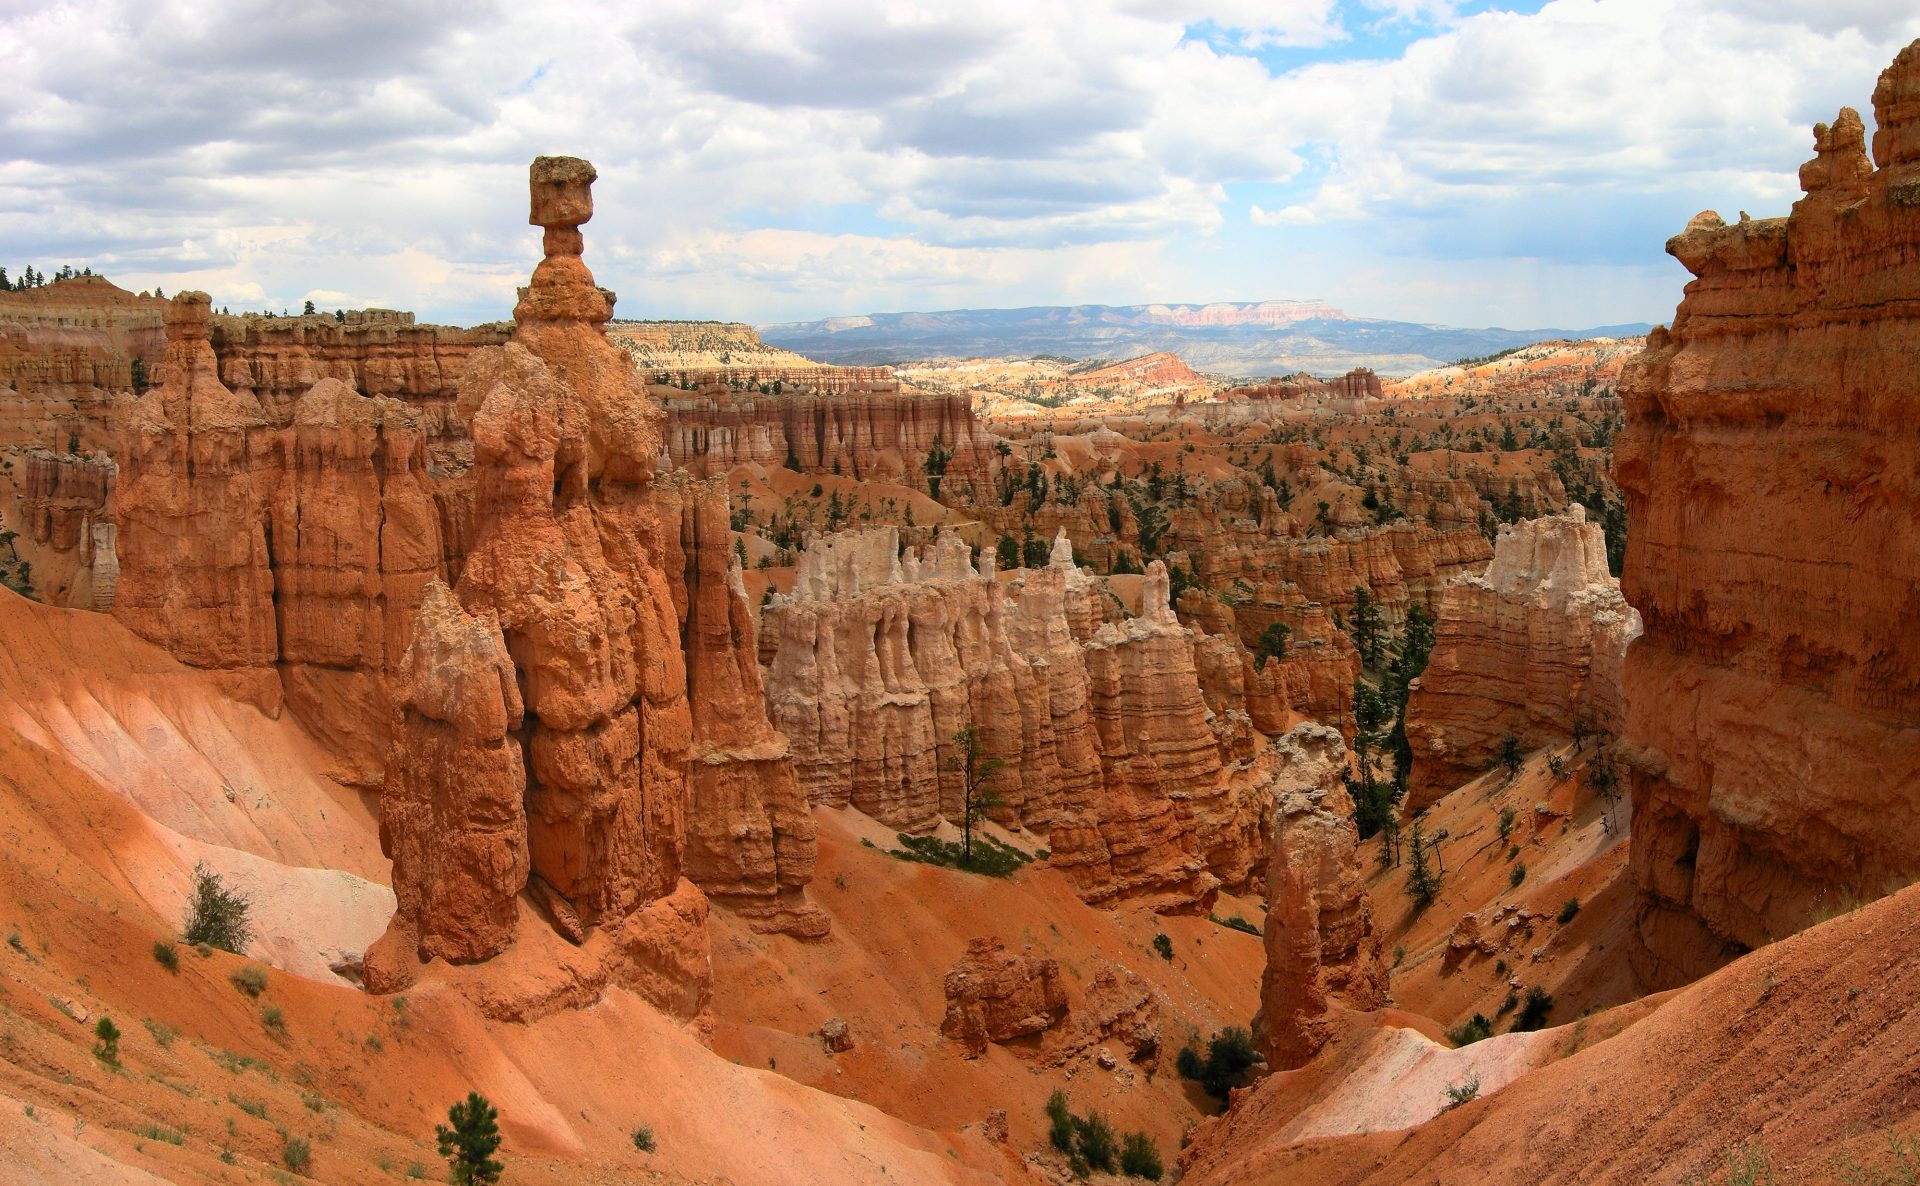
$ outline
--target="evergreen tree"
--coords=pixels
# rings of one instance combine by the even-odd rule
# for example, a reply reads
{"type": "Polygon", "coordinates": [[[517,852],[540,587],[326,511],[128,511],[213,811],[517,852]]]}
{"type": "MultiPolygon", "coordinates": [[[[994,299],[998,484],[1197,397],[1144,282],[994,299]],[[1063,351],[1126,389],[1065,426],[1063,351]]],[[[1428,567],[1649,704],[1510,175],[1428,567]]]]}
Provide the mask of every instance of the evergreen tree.
{"type": "Polygon", "coordinates": [[[303,315],[309,316],[317,314],[314,302],[310,299],[304,301],[303,310],[303,315]]]}
{"type": "Polygon", "coordinates": [[[1511,734],[1502,736],[1499,753],[1499,760],[1506,772],[1506,776],[1509,781],[1517,776],[1524,762],[1524,752],[1517,738],[1511,734]]]}
{"type": "Polygon", "coordinates": [[[251,902],[242,892],[228,889],[217,874],[202,862],[194,868],[194,888],[183,929],[183,939],[190,944],[204,944],[241,955],[252,937],[249,915],[251,902]]]}
{"type": "Polygon", "coordinates": [[[1382,656],[1382,646],[1385,639],[1385,629],[1382,614],[1366,586],[1359,586],[1354,589],[1355,602],[1350,625],[1352,638],[1367,667],[1378,667],[1382,656]]]}
{"type": "Polygon", "coordinates": [[[505,1166],[491,1157],[501,1143],[495,1108],[477,1092],[470,1092],[466,1100],[452,1105],[449,1112],[450,1125],[435,1126],[440,1155],[448,1160],[450,1171],[449,1181],[456,1186],[488,1186],[499,1181],[505,1166]]]}
{"type": "Polygon", "coordinates": [[[1270,658],[1276,660],[1284,658],[1291,631],[1289,626],[1282,622],[1274,622],[1265,627],[1260,636],[1255,649],[1257,670],[1262,670],[1270,658]]]}
{"type": "Polygon", "coordinates": [[[996,792],[988,785],[1005,763],[1002,759],[984,756],[984,747],[973,724],[969,724],[956,731],[952,739],[957,755],[948,762],[949,769],[961,774],[963,788],[962,826],[963,830],[962,865],[972,860],[971,847],[975,824],[993,808],[1001,805],[1002,801],[996,792]]]}
{"type": "Polygon", "coordinates": [[[1440,879],[1433,871],[1427,859],[1427,843],[1423,835],[1420,823],[1416,818],[1409,841],[1409,868],[1405,888],[1417,912],[1432,903],[1440,886],[1440,879]]]}

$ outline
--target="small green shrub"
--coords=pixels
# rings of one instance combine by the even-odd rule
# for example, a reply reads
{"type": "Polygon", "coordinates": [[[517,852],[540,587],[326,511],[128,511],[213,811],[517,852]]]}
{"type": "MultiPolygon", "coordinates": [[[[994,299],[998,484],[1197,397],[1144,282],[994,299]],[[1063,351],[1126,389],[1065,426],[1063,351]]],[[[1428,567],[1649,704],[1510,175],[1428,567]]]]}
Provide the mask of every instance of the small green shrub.
{"type": "Polygon", "coordinates": [[[1562,907],[1558,913],[1557,920],[1560,924],[1566,924],[1572,921],[1580,911],[1581,905],[1578,898],[1574,897],[1569,899],[1562,907]]]}
{"type": "Polygon", "coordinates": [[[279,1006],[271,1004],[264,1004],[261,1009],[261,1020],[266,1029],[278,1037],[285,1038],[287,1031],[283,1010],[279,1006]]]}
{"type": "Polygon", "coordinates": [[[310,1143],[304,1138],[294,1136],[282,1129],[281,1134],[283,1142],[281,1154],[282,1162],[289,1171],[304,1176],[311,1163],[311,1152],[310,1143]]]}
{"type": "Polygon", "coordinates": [[[1105,1173],[1114,1171],[1118,1149],[1114,1134],[1110,1124],[1097,1110],[1091,1110],[1085,1118],[1075,1125],[1079,1153],[1091,1169],[1105,1173]]]}
{"type": "Polygon", "coordinates": [[[1491,1022],[1482,1014],[1476,1013],[1470,1018],[1447,1031],[1448,1038],[1457,1047],[1463,1047],[1491,1037],[1493,1032],[1491,1022]]]}
{"type": "Polygon", "coordinates": [[[1054,1148],[1062,1152],[1070,1153],[1073,1149],[1075,1130],[1073,1117],[1070,1111],[1070,1099],[1062,1089],[1054,1089],[1044,1107],[1049,1120],[1049,1139],[1054,1148]]]}
{"type": "Polygon", "coordinates": [[[1502,842],[1508,841],[1512,831],[1516,814],[1515,809],[1509,805],[1500,809],[1498,820],[1498,833],[1502,842]]]}
{"type": "Polygon", "coordinates": [[[1509,781],[1516,777],[1525,762],[1524,752],[1517,738],[1512,735],[1506,735],[1501,740],[1499,752],[1499,764],[1504,768],[1509,781]]]}
{"type": "Polygon", "coordinates": [[[147,1125],[134,1130],[134,1135],[141,1138],[159,1141],[177,1146],[184,1146],[185,1135],[182,1130],[170,1128],[150,1121],[147,1125]]]}
{"type": "Polygon", "coordinates": [[[109,1017],[103,1015],[96,1025],[94,1031],[98,1040],[93,1049],[94,1056],[106,1066],[117,1069],[119,1065],[118,1043],[122,1033],[109,1017]]]}
{"type": "Polygon", "coordinates": [[[1727,1173],[1724,1179],[1725,1186],[1774,1186],[1776,1180],[1771,1168],[1769,1156],[1764,1147],[1756,1144],[1739,1150],[1729,1150],[1726,1156],[1727,1173]]]}
{"type": "Polygon", "coordinates": [[[412,1180],[422,1180],[427,1177],[428,1169],[424,1163],[416,1160],[409,1163],[405,1173],[406,1178],[412,1180]]]}
{"type": "Polygon", "coordinates": [[[258,998],[268,987],[268,976],[265,970],[255,965],[247,965],[233,972],[230,979],[236,988],[252,998],[258,998]]]}
{"type": "Polygon", "coordinates": [[[143,1025],[154,1041],[161,1048],[169,1048],[180,1032],[179,1027],[168,1025],[149,1017],[143,1019],[143,1025]]]}
{"type": "Polygon", "coordinates": [[[461,1186],[485,1186],[499,1181],[505,1166],[491,1157],[501,1143],[497,1109],[478,1092],[470,1091],[465,1100],[454,1103],[449,1109],[449,1124],[435,1126],[439,1153],[448,1161],[451,1181],[461,1186]]]}
{"type": "Polygon", "coordinates": [[[1516,888],[1520,886],[1527,876],[1527,866],[1522,862],[1514,866],[1510,872],[1509,883],[1511,888],[1516,888]]]}
{"type": "Polygon", "coordinates": [[[1537,986],[1527,988],[1524,1002],[1511,1028],[1511,1032],[1533,1031],[1544,1027],[1553,1005],[1553,997],[1537,986]]]}
{"type": "Polygon", "coordinates": [[[914,836],[899,832],[897,838],[902,847],[885,850],[889,856],[906,861],[940,866],[983,875],[1003,878],[1008,877],[1033,860],[1029,854],[987,835],[975,833],[971,859],[964,857],[962,845],[933,836],[914,836]]]}
{"type": "Polygon", "coordinates": [[[184,940],[190,944],[218,947],[235,954],[243,954],[252,933],[248,919],[251,903],[242,893],[227,889],[219,876],[201,862],[194,869],[195,885],[184,927],[184,940]]]}
{"type": "Polygon", "coordinates": [[[177,951],[173,942],[165,940],[156,940],[153,945],[153,956],[156,962],[170,972],[177,973],[179,964],[177,951]]]}
{"type": "Polygon", "coordinates": [[[647,1126],[642,1126],[635,1129],[632,1134],[632,1141],[637,1150],[651,1154],[657,1149],[653,1130],[647,1126]]]}
{"type": "Polygon", "coordinates": [[[1217,915],[1209,915],[1210,921],[1222,926],[1249,934],[1258,937],[1262,933],[1260,928],[1240,915],[1236,915],[1226,918],[1222,918],[1217,915]]]}
{"type": "Polygon", "coordinates": [[[1174,957],[1173,945],[1169,936],[1164,933],[1156,933],[1152,941],[1153,950],[1165,961],[1171,962],[1174,957]]]}
{"type": "Polygon", "coordinates": [[[1120,1169],[1122,1174],[1154,1181],[1160,1180],[1165,1172],[1156,1145],[1145,1132],[1133,1132],[1125,1135],[1122,1141],[1120,1159],[1120,1169]]]}
{"type": "Polygon", "coordinates": [[[1225,1101],[1231,1088],[1246,1086],[1254,1066],[1263,1061],[1245,1028],[1226,1027],[1212,1037],[1204,1054],[1192,1044],[1183,1047],[1176,1059],[1176,1069],[1182,1077],[1198,1082],[1206,1093],[1217,1100],[1225,1101]]]}
{"type": "Polygon", "coordinates": [[[1451,1110],[1461,1106],[1477,1098],[1481,1084],[1479,1077],[1475,1072],[1460,1084],[1446,1087],[1446,1095],[1449,1102],[1443,1110],[1451,1110]]]}
{"type": "Polygon", "coordinates": [[[245,1098],[229,1092],[228,1101],[244,1112],[262,1120],[267,1119],[268,1109],[264,1100],[245,1098]]]}

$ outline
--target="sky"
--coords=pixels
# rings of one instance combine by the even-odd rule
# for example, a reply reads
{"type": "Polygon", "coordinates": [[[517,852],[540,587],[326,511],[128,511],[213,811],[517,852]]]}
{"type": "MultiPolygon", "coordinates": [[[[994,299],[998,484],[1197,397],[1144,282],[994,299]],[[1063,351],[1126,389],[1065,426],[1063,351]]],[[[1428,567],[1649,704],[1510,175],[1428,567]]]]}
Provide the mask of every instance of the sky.
{"type": "Polygon", "coordinates": [[[539,153],[587,156],[600,170],[586,259],[625,317],[722,318],[762,323],[904,309],[1320,298],[1359,315],[1454,325],[1569,328],[1669,318],[1686,275],[1661,249],[1697,210],[1785,214],[1816,122],[1852,104],[1868,119],[1875,77],[1920,30],[1920,10],[1905,0],[981,0],[936,4],[854,0],[395,0],[266,4],[245,0],[0,0],[0,265],[90,266],[129,288],[202,288],[233,309],[386,306],[457,324],[505,318],[540,249],[526,218],[525,166],[539,153]]]}

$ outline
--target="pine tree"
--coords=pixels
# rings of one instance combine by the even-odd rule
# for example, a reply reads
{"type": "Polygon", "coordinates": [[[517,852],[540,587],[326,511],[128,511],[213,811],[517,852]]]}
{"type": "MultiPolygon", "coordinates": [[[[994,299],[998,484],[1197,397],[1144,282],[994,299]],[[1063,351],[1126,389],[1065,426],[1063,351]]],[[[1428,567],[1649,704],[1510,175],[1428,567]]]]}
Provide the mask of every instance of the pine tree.
{"type": "Polygon", "coordinates": [[[450,1171],[449,1181],[456,1186],[488,1186],[499,1181],[505,1166],[491,1157],[501,1143],[495,1108],[479,1093],[470,1091],[466,1100],[452,1105],[449,1112],[450,1125],[435,1126],[440,1155],[448,1160],[450,1171]]]}
{"type": "Polygon", "coordinates": [[[1432,903],[1440,886],[1440,880],[1433,872],[1427,858],[1427,843],[1423,835],[1420,823],[1416,819],[1409,842],[1409,868],[1406,884],[1406,891],[1416,910],[1423,909],[1432,903]]]}
{"type": "Polygon", "coordinates": [[[974,825],[993,808],[1000,806],[1002,801],[996,792],[988,785],[1004,764],[1002,759],[984,756],[984,747],[973,724],[969,724],[956,731],[952,740],[958,754],[948,762],[949,768],[962,776],[964,794],[962,817],[963,836],[962,865],[970,863],[974,825]]]}

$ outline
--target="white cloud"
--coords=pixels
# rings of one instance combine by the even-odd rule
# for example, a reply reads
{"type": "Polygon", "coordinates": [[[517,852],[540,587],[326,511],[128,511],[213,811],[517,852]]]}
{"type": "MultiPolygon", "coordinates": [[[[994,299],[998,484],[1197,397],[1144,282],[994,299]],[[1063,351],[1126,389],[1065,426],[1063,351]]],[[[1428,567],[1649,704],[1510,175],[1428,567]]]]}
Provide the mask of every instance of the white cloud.
{"type": "MultiPolygon", "coordinates": [[[[1460,15],[1453,0],[991,0],[940,6],[858,0],[533,1],[479,8],[435,0],[278,6],[251,0],[92,0],[67,6],[0,4],[0,58],[10,64],[0,103],[0,262],[89,263],[138,287],[207,284],[221,300],[296,304],[311,293],[470,320],[504,315],[538,244],[524,220],[524,163],[541,151],[588,155],[603,172],[588,258],[624,296],[622,310],[782,317],[940,304],[1297,295],[1294,263],[1338,240],[1353,259],[1314,294],[1350,303],[1380,299],[1359,277],[1486,274],[1568,285],[1595,320],[1623,319],[1643,303],[1669,221],[1707,205],[1783,211],[1813,122],[1849,101],[1865,110],[1875,75],[1920,25],[1908,5],[1867,0],[1554,0],[1537,13],[1460,15]],[[1407,43],[1385,60],[1338,60],[1361,34],[1407,43]],[[1276,76],[1253,51],[1287,47],[1323,59],[1276,76]],[[1240,215],[1233,192],[1244,183],[1261,196],[1240,215]]],[[[1479,321],[1492,287],[1418,285],[1430,320],[1479,321]]]]}

